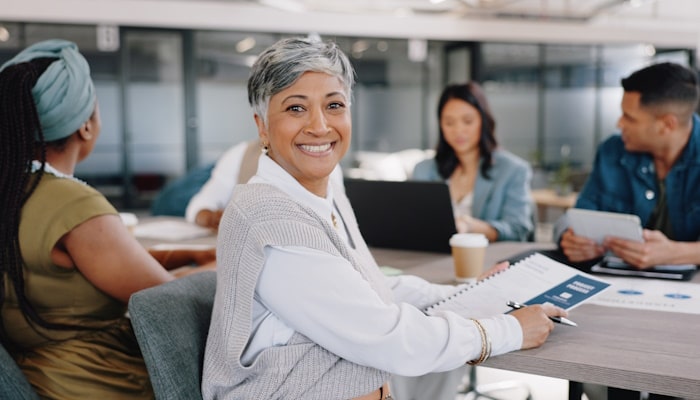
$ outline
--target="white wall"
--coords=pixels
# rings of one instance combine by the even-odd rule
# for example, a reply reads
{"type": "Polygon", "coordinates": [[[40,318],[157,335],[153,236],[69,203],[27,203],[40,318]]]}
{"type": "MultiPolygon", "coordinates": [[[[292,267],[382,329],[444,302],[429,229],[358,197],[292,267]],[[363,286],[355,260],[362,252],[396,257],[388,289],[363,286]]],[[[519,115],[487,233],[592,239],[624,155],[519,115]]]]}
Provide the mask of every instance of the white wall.
{"type": "Polygon", "coordinates": [[[119,98],[119,84],[115,81],[108,82],[96,80],[94,82],[100,109],[101,125],[101,132],[94,149],[90,156],[76,166],[76,175],[111,174],[120,174],[122,170],[121,147],[123,145],[119,98]]]}
{"type": "Polygon", "coordinates": [[[247,101],[247,90],[244,84],[225,84],[220,81],[214,82],[203,82],[199,81],[197,94],[198,106],[197,112],[200,123],[198,128],[199,140],[199,158],[200,164],[212,162],[219,158],[229,147],[235,144],[258,137],[257,128],[254,122],[252,110],[247,101]]]}
{"type": "Polygon", "coordinates": [[[504,90],[487,86],[485,92],[496,121],[496,136],[499,143],[503,148],[512,152],[526,160],[532,162],[537,148],[537,102],[537,87],[508,88],[504,90]]]}

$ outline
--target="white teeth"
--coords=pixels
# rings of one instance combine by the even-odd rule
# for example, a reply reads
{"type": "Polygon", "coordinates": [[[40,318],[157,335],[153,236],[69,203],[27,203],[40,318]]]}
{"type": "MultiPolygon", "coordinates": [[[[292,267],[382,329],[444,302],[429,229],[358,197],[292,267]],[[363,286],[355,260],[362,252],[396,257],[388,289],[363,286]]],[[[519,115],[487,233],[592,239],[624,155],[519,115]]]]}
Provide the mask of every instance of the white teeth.
{"type": "Polygon", "coordinates": [[[327,144],[321,145],[300,145],[300,148],[305,151],[310,152],[319,153],[324,152],[330,149],[332,144],[328,143],[327,144]]]}

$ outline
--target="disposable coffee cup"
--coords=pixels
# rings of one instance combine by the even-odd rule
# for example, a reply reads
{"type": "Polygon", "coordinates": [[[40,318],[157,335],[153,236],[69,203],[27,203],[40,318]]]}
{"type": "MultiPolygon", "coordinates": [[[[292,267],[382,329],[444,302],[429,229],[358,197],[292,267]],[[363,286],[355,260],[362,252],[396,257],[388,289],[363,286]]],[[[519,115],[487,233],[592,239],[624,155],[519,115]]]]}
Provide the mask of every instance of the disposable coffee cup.
{"type": "Polygon", "coordinates": [[[451,249],[454,263],[455,277],[458,282],[467,283],[475,282],[477,278],[484,270],[484,262],[485,252],[488,245],[488,240],[485,235],[477,233],[460,233],[452,235],[449,242],[451,249]]]}

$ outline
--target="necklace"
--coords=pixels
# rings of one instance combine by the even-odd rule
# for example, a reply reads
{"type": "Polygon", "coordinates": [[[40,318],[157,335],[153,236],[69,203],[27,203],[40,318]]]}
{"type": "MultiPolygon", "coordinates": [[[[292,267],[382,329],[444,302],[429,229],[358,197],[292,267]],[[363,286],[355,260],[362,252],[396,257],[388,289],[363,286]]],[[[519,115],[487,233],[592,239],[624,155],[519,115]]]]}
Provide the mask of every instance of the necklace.
{"type": "MultiPolygon", "coordinates": [[[[354,249],[356,248],[354,241],[343,216],[338,207],[334,199],[333,201],[333,208],[338,211],[338,215],[342,221],[345,232],[346,233],[349,245],[354,249]]],[[[331,211],[331,219],[333,224],[336,229],[338,228],[337,223],[338,223],[335,211],[331,211]]]]}
{"type": "MultiPolygon", "coordinates": [[[[87,183],[77,178],[72,175],[66,174],[59,171],[47,162],[45,162],[44,167],[44,172],[55,176],[59,178],[69,179],[87,186],[87,183]]],[[[41,169],[41,162],[37,160],[33,160],[32,163],[31,172],[34,173],[41,169]]]]}

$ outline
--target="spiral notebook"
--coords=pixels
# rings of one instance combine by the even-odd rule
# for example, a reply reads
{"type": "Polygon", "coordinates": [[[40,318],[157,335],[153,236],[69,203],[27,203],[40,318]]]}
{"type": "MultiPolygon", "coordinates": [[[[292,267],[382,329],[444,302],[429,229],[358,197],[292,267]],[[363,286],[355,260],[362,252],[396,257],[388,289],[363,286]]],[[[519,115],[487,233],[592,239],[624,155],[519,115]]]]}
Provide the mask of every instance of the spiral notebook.
{"type": "Polygon", "coordinates": [[[431,315],[441,311],[452,311],[462,316],[472,318],[483,318],[508,312],[512,309],[505,304],[509,301],[513,301],[528,305],[551,303],[564,309],[569,310],[589,300],[607,289],[611,285],[604,280],[576,269],[539,253],[535,253],[509,266],[510,267],[488,278],[470,285],[466,285],[452,295],[426,308],[424,313],[431,315]]]}

